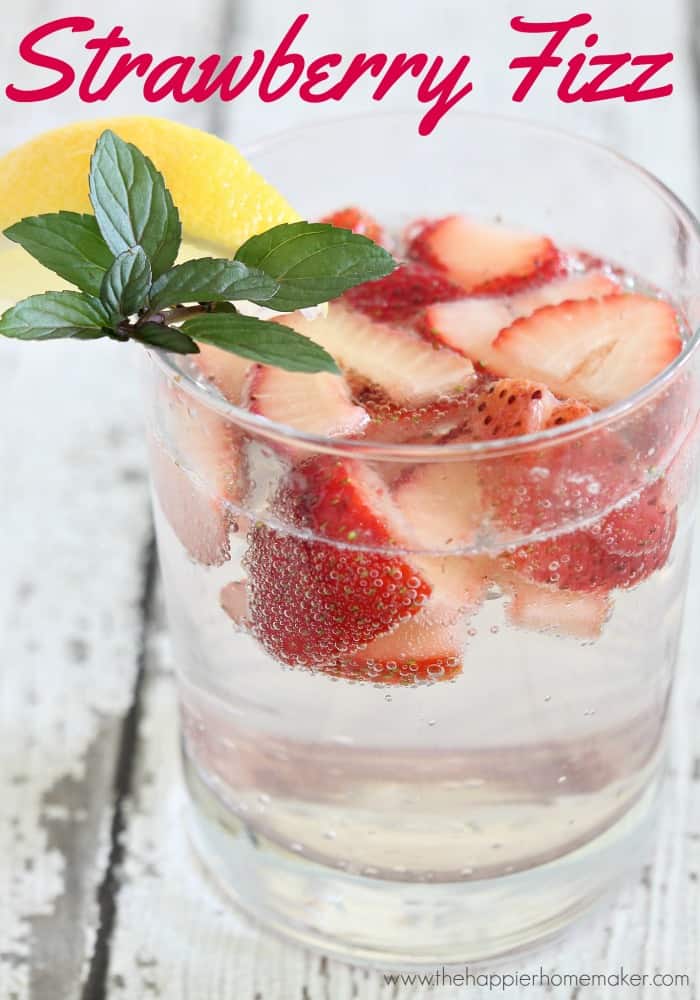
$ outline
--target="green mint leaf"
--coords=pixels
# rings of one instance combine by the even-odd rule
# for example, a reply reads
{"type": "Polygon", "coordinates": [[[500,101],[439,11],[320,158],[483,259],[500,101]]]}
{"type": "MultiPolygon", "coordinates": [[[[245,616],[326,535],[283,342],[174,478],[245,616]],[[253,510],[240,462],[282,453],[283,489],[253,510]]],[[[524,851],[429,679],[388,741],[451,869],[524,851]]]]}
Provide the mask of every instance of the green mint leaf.
{"type": "Polygon", "coordinates": [[[100,299],[112,315],[118,319],[126,318],[137,312],[148,303],[148,295],[151,284],[151,270],[149,261],[142,247],[137,246],[127,249],[115,259],[104,277],[100,291],[100,299]]]}
{"type": "Polygon", "coordinates": [[[223,313],[196,316],[185,321],[181,329],[195,340],[215,346],[251,360],[275,366],[289,371],[308,372],[340,372],[335,361],[322,347],[288,327],[280,324],[238,314],[223,313]]]}
{"type": "Polygon", "coordinates": [[[104,240],[93,216],[63,211],[25,218],[5,230],[3,235],[20,245],[42,265],[82,290],[94,295],[99,295],[102,279],[113,259],[113,255],[104,240]]]}
{"type": "Polygon", "coordinates": [[[367,238],[344,229],[321,223],[298,222],[278,225],[263,233],[252,237],[239,248],[235,258],[250,266],[261,269],[279,284],[279,291],[263,304],[280,311],[290,311],[318,304],[338,296],[349,288],[361,283],[383,277],[392,272],[396,265],[389,253],[367,238]]]}
{"type": "Polygon", "coordinates": [[[0,321],[0,336],[26,340],[42,340],[73,337],[81,339],[92,339],[110,334],[111,317],[100,301],[89,294],[69,290],[35,295],[23,300],[5,312],[0,321]]]}
{"type": "Polygon", "coordinates": [[[132,338],[148,346],[159,348],[171,352],[183,354],[198,353],[199,349],[196,343],[188,336],[178,329],[155,323],[149,322],[135,328],[132,338]]]}
{"type": "Polygon", "coordinates": [[[278,284],[264,272],[246,266],[243,262],[221,259],[203,258],[185,262],[165,273],[155,282],[151,292],[151,308],[156,309],[191,302],[210,302],[234,300],[267,301],[278,291],[278,284]]]}
{"type": "Polygon", "coordinates": [[[172,266],[177,256],[181,240],[181,226],[178,212],[162,176],[151,161],[133,145],[127,143],[108,130],[100,136],[91,160],[89,184],[90,198],[99,228],[114,257],[137,245],[141,246],[149,258],[154,279],[159,277],[172,266]]]}

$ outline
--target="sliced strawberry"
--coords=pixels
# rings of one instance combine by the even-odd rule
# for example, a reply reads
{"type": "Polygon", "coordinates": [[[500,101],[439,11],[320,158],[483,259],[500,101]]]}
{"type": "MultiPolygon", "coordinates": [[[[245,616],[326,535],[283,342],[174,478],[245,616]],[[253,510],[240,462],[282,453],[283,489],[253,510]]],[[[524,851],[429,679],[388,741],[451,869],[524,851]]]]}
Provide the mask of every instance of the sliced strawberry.
{"type": "Polygon", "coordinates": [[[519,318],[531,315],[534,311],[547,305],[555,305],[566,301],[600,297],[616,293],[619,289],[615,282],[599,271],[586,274],[572,275],[507,298],[471,298],[434,305],[427,309],[419,328],[423,335],[464,355],[484,369],[494,370],[500,359],[494,350],[494,342],[499,333],[519,318]]]}
{"type": "Polygon", "coordinates": [[[560,426],[571,423],[575,421],[589,417],[593,412],[587,404],[577,400],[567,400],[558,403],[552,411],[545,425],[546,429],[560,426]]]}
{"type": "Polygon", "coordinates": [[[510,293],[534,283],[545,281],[562,269],[561,257],[553,243],[546,237],[473,220],[463,216],[454,215],[424,224],[417,232],[413,226],[408,251],[410,256],[438,269],[470,294],[487,294],[510,293]]]}
{"type": "Polygon", "coordinates": [[[557,394],[581,399],[595,407],[603,407],[624,399],[646,384],[664,369],[681,350],[683,345],[674,308],[666,302],[636,294],[627,294],[560,304],[540,309],[527,318],[518,320],[499,334],[493,346],[495,371],[511,376],[543,381],[557,394]]]}
{"type": "Polygon", "coordinates": [[[191,356],[192,362],[208,380],[212,382],[226,398],[230,402],[236,405],[240,405],[244,383],[253,362],[227,351],[205,344],[199,344],[199,353],[191,356]]]}
{"type": "MultiPolygon", "coordinates": [[[[615,431],[605,427],[580,437],[569,437],[537,447],[528,447],[515,454],[480,461],[478,466],[485,507],[497,521],[500,531],[512,529],[515,539],[534,532],[561,531],[563,525],[593,517],[597,511],[603,512],[639,487],[647,476],[638,466],[633,451],[615,431]]],[[[460,430],[460,436],[480,440],[493,436],[510,437],[524,433],[533,433],[589,417],[592,412],[588,406],[575,400],[559,401],[541,384],[517,380],[501,379],[476,397],[472,407],[472,414],[460,430]]]]}
{"type": "Polygon", "coordinates": [[[409,320],[421,309],[434,303],[463,298],[464,290],[434,270],[419,263],[405,263],[384,278],[359,285],[347,291],[343,297],[349,306],[377,321],[390,322],[401,322],[409,320]]]}
{"type": "Polygon", "coordinates": [[[425,608],[390,633],[379,637],[362,650],[323,668],[324,672],[344,679],[370,682],[376,684],[405,686],[453,679],[462,671],[462,648],[453,616],[438,605],[425,608]]]}
{"type": "Polygon", "coordinates": [[[247,584],[245,580],[231,582],[223,587],[220,594],[220,603],[222,608],[236,625],[241,626],[247,621],[248,615],[248,607],[247,584]]]}
{"type": "Polygon", "coordinates": [[[472,616],[480,607],[493,580],[493,560],[485,556],[455,555],[413,555],[411,559],[432,587],[432,602],[442,604],[457,613],[472,616]]]}
{"type": "Polygon", "coordinates": [[[506,606],[506,617],[513,626],[534,631],[589,640],[594,640],[600,637],[603,627],[611,612],[611,600],[607,594],[597,592],[582,594],[575,594],[553,587],[513,579],[512,585],[506,589],[510,592],[510,599],[506,606]]]}
{"type": "Polygon", "coordinates": [[[355,233],[365,236],[379,244],[385,244],[385,235],[383,229],[374,217],[355,206],[350,206],[323,217],[320,221],[340,228],[347,229],[355,233]]]}
{"type": "Polygon", "coordinates": [[[225,504],[221,498],[211,495],[204,484],[200,484],[157,443],[152,438],[149,442],[149,461],[155,496],[159,506],[177,537],[191,558],[202,565],[222,565],[229,557],[229,521],[225,504]]]}
{"type": "Polygon", "coordinates": [[[164,514],[182,544],[193,559],[205,565],[222,565],[229,557],[229,533],[233,525],[228,503],[237,501],[242,494],[245,477],[241,455],[239,435],[226,419],[184,392],[168,385],[156,398],[157,412],[153,417],[160,439],[151,441],[151,472],[155,496],[164,514]]]}
{"type": "Polygon", "coordinates": [[[495,438],[507,438],[534,433],[544,428],[559,405],[558,401],[545,385],[521,379],[505,378],[496,381],[474,396],[465,413],[465,419],[460,430],[460,439],[479,441],[495,438]]]}
{"type": "Polygon", "coordinates": [[[602,519],[593,529],[579,530],[519,548],[509,560],[512,569],[529,579],[542,583],[554,585],[560,589],[582,592],[607,591],[618,588],[628,589],[637,585],[666,563],[675,537],[677,524],[676,511],[668,509],[658,502],[657,484],[644,491],[638,499],[602,519]]]}
{"type": "Polygon", "coordinates": [[[658,481],[645,488],[637,498],[612,512],[599,523],[591,528],[591,533],[605,550],[616,555],[638,558],[644,553],[650,565],[658,555],[663,555],[663,563],[675,533],[675,512],[667,506],[667,498],[664,481],[658,481]]]}
{"type": "Polygon", "coordinates": [[[376,551],[379,546],[389,551],[403,538],[404,525],[382,479],[359,462],[320,455],[301,464],[292,474],[276,505],[291,529],[282,531],[259,523],[252,531],[246,560],[250,583],[251,629],[268,652],[290,665],[329,665],[396,627],[419,612],[432,588],[405,557],[376,551]],[[309,532],[317,537],[308,537],[296,532],[309,532]]]}
{"type": "Polygon", "coordinates": [[[549,305],[558,305],[567,301],[579,301],[591,298],[598,299],[612,295],[621,294],[622,290],[619,284],[611,277],[599,270],[592,270],[586,272],[569,274],[535,288],[526,290],[512,297],[509,301],[514,320],[531,314],[537,310],[549,305]]]}
{"type": "Polygon", "coordinates": [[[412,466],[394,485],[395,499],[417,542],[422,548],[439,551],[449,548],[458,549],[472,543],[483,520],[483,503],[478,473],[474,462],[436,462],[412,466]]]}
{"type": "Polygon", "coordinates": [[[434,349],[416,334],[396,326],[373,322],[363,315],[340,304],[330,304],[327,316],[308,321],[297,314],[279,320],[323,346],[346,370],[353,372],[368,384],[380,387],[392,401],[401,405],[417,406],[447,394],[461,391],[473,378],[473,364],[448,349],[434,349]]]}
{"type": "Polygon", "coordinates": [[[460,426],[464,418],[464,409],[469,395],[464,393],[432,401],[422,406],[412,407],[401,406],[388,400],[383,394],[375,389],[368,388],[361,391],[358,400],[368,413],[371,420],[362,433],[362,439],[387,443],[439,443],[460,426]]]}
{"type": "Polygon", "coordinates": [[[312,373],[292,372],[256,363],[251,368],[242,391],[242,404],[254,413],[306,433],[328,436],[350,436],[361,432],[370,420],[367,412],[360,406],[353,404],[350,392],[343,377],[326,372],[312,373]]]}
{"type": "Polygon", "coordinates": [[[493,343],[500,332],[512,323],[513,317],[508,298],[462,298],[461,300],[434,305],[427,309],[417,326],[421,335],[431,342],[443,345],[467,357],[480,369],[493,370],[493,343]]]}

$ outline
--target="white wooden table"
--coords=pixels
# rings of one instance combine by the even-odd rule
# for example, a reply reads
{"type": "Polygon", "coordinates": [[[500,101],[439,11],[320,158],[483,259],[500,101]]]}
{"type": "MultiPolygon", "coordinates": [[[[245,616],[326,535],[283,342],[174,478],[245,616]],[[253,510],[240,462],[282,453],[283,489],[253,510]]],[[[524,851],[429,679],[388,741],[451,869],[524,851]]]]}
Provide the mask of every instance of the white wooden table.
{"type": "MultiPolygon", "coordinates": [[[[194,865],[183,831],[183,802],[178,780],[175,697],[157,581],[139,412],[137,374],[130,352],[115,345],[57,344],[34,348],[0,344],[0,492],[2,513],[0,595],[0,1000],[131,1000],[159,997],[175,1000],[323,1000],[487,996],[481,988],[388,986],[380,973],[356,970],[280,942],[234,912],[194,865]]],[[[515,79],[505,68],[515,49],[507,24],[514,13],[543,19],[577,13],[559,0],[439,0],[432,5],[416,0],[338,0],[314,5],[304,37],[306,52],[378,50],[472,53],[477,86],[468,107],[540,118],[609,142],[648,166],[698,209],[698,190],[696,0],[587,0],[608,50],[675,51],[675,97],[650,104],[563,106],[543,87],[521,108],[509,102],[515,79]]],[[[686,998],[700,996],[700,692],[697,611],[700,595],[700,546],[696,557],[677,694],[667,801],[656,846],[639,880],[557,945],[517,961],[513,969],[565,973],[665,971],[690,975],[693,987],[511,989],[507,996],[686,998]]],[[[300,8],[291,0],[253,3],[120,0],[117,10],[105,1],[88,5],[100,28],[108,31],[118,17],[137,47],[157,54],[235,52],[274,45],[300,8]]],[[[232,105],[147,106],[129,86],[104,106],[79,106],[71,96],[28,107],[0,102],[3,146],[9,147],[44,128],[84,115],[156,111],[244,142],[279,127],[333,112],[324,105],[310,109],[294,99],[263,106],[249,96],[232,105]]],[[[77,12],[71,2],[47,0],[4,7],[0,54],[4,80],[22,84],[33,78],[16,56],[17,40],[40,21],[77,12]]],[[[371,107],[367,92],[357,92],[342,106],[344,111],[371,107]]],[[[409,88],[386,103],[416,107],[409,88]]]]}

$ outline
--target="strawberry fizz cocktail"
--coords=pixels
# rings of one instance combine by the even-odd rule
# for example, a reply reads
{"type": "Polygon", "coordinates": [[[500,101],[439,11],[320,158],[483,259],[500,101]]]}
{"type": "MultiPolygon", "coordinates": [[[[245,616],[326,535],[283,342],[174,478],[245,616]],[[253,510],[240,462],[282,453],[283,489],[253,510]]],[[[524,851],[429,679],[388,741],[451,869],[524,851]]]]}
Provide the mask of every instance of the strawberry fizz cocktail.
{"type": "Polygon", "coordinates": [[[205,346],[182,362],[159,358],[149,366],[150,445],[159,548],[180,678],[185,774],[195,808],[195,838],[203,854],[245,908],[306,943],[383,965],[464,961],[505,953],[555,932],[606,890],[643,852],[658,790],[685,593],[697,472],[698,376],[692,333],[698,323],[698,241],[693,217],[646,174],[599,148],[525,126],[466,116],[425,147],[399,115],[388,130],[386,120],[328,125],[263,144],[253,161],[303,210],[365,235],[390,249],[401,265],[385,278],[355,287],[324,308],[274,316],[333,355],[342,374],[290,372],[205,346]],[[312,137],[321,165],[302,163],[312,137]],[[360,207],[336,209],[350,194],[360,207]],[[357,151],[375,158],[374,174],[357,151]]]}

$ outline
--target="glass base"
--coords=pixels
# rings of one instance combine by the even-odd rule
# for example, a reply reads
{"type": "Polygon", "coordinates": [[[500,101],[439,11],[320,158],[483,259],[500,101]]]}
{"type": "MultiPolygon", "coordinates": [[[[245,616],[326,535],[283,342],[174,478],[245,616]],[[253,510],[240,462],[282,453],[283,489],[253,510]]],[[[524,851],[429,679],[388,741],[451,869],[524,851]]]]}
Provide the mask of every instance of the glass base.
{"type": "Polygon", "coordinates": [[[193,763],[184,756],[185,781],[193,804],[191,830],[193,843],[205,866],[237,905],[272,930],[303,945],[350,962],[388,969],[418,970],[502,958],[540,944],[556,936],[619,883],[622,877],[640,864],[648,847],[659,782],[655,781],[624,817],[594,840],[552,862],[499,878],[434,884],[397,882],[356,875],[317,863],[286,850],[249,829],[209,788],[193,763]]]}

